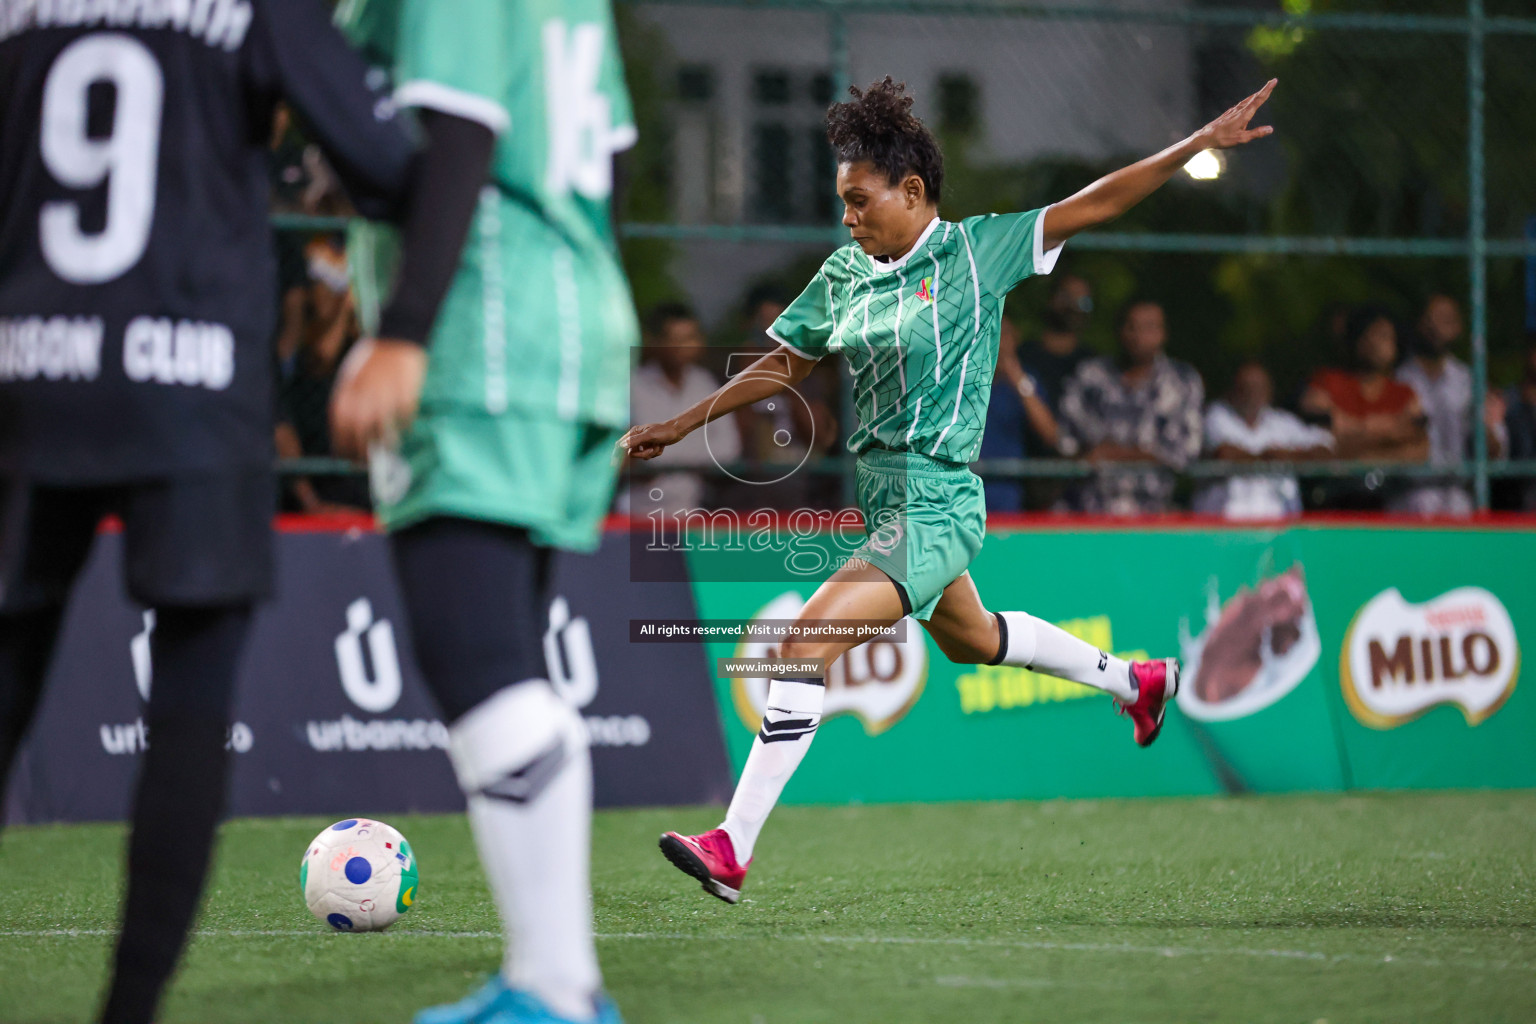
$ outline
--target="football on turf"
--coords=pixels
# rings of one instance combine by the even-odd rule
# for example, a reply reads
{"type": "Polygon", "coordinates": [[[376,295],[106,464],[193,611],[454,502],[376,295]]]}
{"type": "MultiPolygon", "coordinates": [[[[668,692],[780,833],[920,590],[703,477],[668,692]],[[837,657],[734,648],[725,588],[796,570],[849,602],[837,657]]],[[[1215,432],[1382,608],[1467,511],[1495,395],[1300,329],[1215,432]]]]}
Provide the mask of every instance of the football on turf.
{"type": "Polygon", "coordinates": [[[411,908],[415,901],[419,871],[409,842],[395,829],[380,821],[358,818],[339,821],[321,832],[309,845],[301,861],[300,882],[307,908],[321,921],[338,931],[377,931],[386,928],[411,908]]]}

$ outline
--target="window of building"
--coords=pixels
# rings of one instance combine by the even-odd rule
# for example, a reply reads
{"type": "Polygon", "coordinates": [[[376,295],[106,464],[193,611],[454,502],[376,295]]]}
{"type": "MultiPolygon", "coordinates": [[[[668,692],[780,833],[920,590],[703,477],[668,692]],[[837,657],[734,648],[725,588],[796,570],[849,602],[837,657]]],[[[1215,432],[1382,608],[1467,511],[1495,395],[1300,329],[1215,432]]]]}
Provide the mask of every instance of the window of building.
{"type": "Polygon", "coordinates": [[[749,163],[748,220],[775,223],[826,223],[834,217],[835,203],[833,192],[835,170],[824,127],[825,111],[832,97],[831,75],[823,70],[766,67],[755,69],[751,79],[748,142],[749,163]]]}
{"type": "Polygon", "coordinates": [[[948,134],[968,134],[978,126],[980,115],[980,100],[978,86],[969,75],[962,73],[945,73],[938,76],[937,87],[938,126],[941,132],[948,134]]]}
{"type": "Polygon", "coordinates": [[[792,91],[789,72],[782,69],[767,69],[756,72],[753,79],[753,99],[756,104],[766,106],[782,106],[790,103],[792,91]]]}
{"type": "Polygon", "coordinates": [[[677,90],[679,99],[685,102],[702,103],[712,99],[715,91],[714,70],[706,65],[690,64],[679,67],[677,75],[677,90]]]}

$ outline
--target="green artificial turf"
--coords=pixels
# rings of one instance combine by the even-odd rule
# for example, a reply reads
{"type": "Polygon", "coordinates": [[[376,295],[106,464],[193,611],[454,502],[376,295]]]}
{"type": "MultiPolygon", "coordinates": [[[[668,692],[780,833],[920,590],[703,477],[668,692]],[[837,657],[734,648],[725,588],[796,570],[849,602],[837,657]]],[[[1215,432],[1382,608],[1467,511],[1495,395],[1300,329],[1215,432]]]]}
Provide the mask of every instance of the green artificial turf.
{"type": "MultiPolygon", "coordinates": [[[[716,825],[718,808],[605,812],[595,821],[594,882],[599,949],[610,990],[632,1024],[652,1022],[1197,1022],[1536,1021],[1536,794],[1523,792],[814,808],[782,807],[766,830],[742,905],[732,908],[707,896],[660,857],[654,841],[664,827],[693,831],[716,825]]],[[[497,929],[463,820],[456,817],[398,817],[422,865],[419,904],[383,935],[330,935],[305,911],[297,889],[298,860],[320,819],[243,820],[226,825],[205,913],[161,1020],[175,1022],[405,1022],[419,1006],[459,997],[499,960],[497,929]]],[[[122,830],[114,826],[13,828],[0,844],[0,1021],[88,1021],[103,983],[117,898],[122,830]]]]}

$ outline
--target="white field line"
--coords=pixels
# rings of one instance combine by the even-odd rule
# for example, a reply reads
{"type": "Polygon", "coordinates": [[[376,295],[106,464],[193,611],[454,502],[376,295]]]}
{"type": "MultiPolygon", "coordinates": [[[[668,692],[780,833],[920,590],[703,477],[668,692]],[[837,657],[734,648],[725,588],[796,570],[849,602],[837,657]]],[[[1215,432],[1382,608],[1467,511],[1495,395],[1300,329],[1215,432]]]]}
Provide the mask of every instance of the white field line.
{"type": "MultiPolygon", "coordinates": [[[[1170,958],[1233,957],[1292,960],[1326,963],[1352,963],[1494,971],[1531,969],[1530,961],[1427,958],[1392,954],[1328,953],[1318,951],[1263,948],[1200,948],[1185,946],[1027,940],[888,936],[788,935],[739,935],[725,936],[688,933],[644,932],[598,933],[594,936],[600,941],[702,942],[719,943],[754,942],[792,942],[837,945],[875,945],[1013,949],[1039,951],[1140,954],[1170,958]]],[[[251,938],[324,937],[337,934],[318,929],[199,929],[194,935],[204,938],[251,938]]],[[[116,935],[111,929],[0,929],[0,938],[96,938],[116,935]]],[[[389,940],[423,938],[466,940],[501,939],[501,931],[434,931],[404,930],[387,933],[389,940]]]]}

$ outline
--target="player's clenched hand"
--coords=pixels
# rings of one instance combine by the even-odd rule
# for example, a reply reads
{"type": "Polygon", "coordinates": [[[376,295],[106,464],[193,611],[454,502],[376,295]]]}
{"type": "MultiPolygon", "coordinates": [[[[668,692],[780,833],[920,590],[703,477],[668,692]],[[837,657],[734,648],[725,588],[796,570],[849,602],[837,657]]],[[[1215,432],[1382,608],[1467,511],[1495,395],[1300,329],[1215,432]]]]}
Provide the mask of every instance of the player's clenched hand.
{"type": "Polygon", "coordinates": [[[420,345],[400,339],[365,339],[355,345],[342,364],[332,398],[330,412],[333,445],[340,455],[362,459],[372,442],[403,432],[416,416],[427,365],[426,350],[420,345]]]}
{"type": "Polygon", "coordinates": [[[1248,124],[1263,103],[1267,100],[1277,83],[1278,79],[1271,79],[1258,91],[1226,111],[1200,131],[1205,148],[1218,149],[1231,148],[1271,134],[1274,130],[1270,125],[1249,129],[1248,124]]]}
{"type": "Polygon", "coordinates": [[[660,455],[665,448],[681,440],[685,433],[669,420],[664,422],[641,425],[631,428],[618,442],[619,447],[625,449],[630,457],[643,460],[648,460],[660,455]]]}

